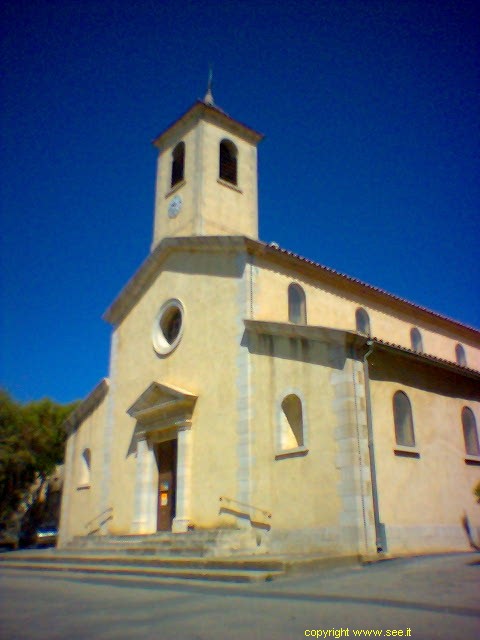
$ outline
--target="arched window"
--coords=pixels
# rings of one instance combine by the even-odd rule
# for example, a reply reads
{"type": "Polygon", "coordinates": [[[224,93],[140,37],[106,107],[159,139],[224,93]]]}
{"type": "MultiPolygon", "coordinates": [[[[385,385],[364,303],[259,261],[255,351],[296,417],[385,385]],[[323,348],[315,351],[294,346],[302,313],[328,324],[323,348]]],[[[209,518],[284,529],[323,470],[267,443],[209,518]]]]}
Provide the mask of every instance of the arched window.
{"type": "Polygon", "coordinates": [[[222,140],[220,144],[219,159],[219,175],[220,179],[224,180],[234,185],[237,185],[237,149],[231,141],[227,140],[222,140]]]}
{"type": "Polygon", "coordinates": [[[480,449],[477,428],[474,414],[470,408],[464,407],[462,411],[462,422],[466,453],[467,455],[480,456],[480,449]]]}
{"type": "Polygon", "coordinates": [[[423,344],[422,337],[420,331],[416,328],[412,328],[410,333],[411,341],[411,346],[413,350],[419,352],[423,352],[423,344]]]}
{"type": "Polygon", "coordinates": [[[357,332],[369,336],[370,334],[370,322],[368,314],[363,308],[357,308],[355,316],[356,322],[356,328],[357,332]]]}
{"type": "Polygon", "coordinates": [[[291,449],[304,446],[304,437],[303,414],[302,403],[299,397],[294,394],[288,394],[281,403],[281,449],[291,449]]]}
{"type": "Polygon", "coordinates": [[[89,448],[85,448],[82,453],[81,458],[80,481],[80,486],[86,486],[90,485],[91,465],[91,452],[89,448]]]}
{"type": "Polygon", "coordinates": [[[179,142],[175,147],[172,153],[172,162],[171,183],[171,187],[175,186],[175,185],[184,180],[184,173],[185,151],[185,146],[184,142],[179,142]]]}
{"type": "Polygon", "coordinates": [[[461,366],[466,366],[467,362],[466,359],[466,355],[464,347],[460,344],[457,344],[455,350],[457,363],[461,366]]]}
{"type": "Polygon", "coordinates": [[[402,391],[397,391],[393,397],[393,407],[395,431],[396,442],[398,445],[414,447],[415,443],[414,428],[411,404],[406,394],[402,391]]]}
{"type": "Polygon", "coordinates": [[[289,322],[297,324],[307,324],[306,311],[306,299],[304,291],[300,285],[293,283],[288,286],[288,314],[289,322]]]}

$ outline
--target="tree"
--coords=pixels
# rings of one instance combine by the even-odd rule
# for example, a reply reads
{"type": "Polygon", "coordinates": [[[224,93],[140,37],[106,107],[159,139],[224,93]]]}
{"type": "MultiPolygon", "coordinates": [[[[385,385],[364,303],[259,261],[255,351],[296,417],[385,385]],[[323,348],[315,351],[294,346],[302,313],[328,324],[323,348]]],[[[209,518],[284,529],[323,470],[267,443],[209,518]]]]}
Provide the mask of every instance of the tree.
{"type": "Polygon", "coordinates": [[[17,508],[23,495],[35,480],[44,481],[48,474],[52,472],[56,465],[63,462],[65,434],[61,425],[78,403],[62,405],[46,399],[21,405],[13,400],[6,391],[0,389],[0,521],[7,519],[17,508]]]}

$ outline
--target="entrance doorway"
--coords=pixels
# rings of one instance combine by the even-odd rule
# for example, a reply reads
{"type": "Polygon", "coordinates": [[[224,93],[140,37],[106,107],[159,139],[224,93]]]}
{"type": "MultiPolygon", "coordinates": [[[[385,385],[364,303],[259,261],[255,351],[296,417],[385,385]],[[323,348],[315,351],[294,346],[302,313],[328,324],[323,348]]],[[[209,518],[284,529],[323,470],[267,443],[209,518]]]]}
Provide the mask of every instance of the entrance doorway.
{"type": "Polygon", "coordinates": [[[156,444],[156,457],[158,469],[158,494],[157,531],[171,531],[172,527],[172,523],[175,516],[176,492],[177,443],[176,439],[156,444]]]}

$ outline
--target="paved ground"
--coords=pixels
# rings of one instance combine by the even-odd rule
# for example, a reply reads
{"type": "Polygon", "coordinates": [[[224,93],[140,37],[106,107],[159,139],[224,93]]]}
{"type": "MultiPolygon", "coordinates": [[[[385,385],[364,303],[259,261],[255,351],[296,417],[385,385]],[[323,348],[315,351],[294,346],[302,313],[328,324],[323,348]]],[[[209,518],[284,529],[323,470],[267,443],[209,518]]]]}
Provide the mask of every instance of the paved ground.
{"type": "Polygon", "coordinates": [[[415,640],[471,640],[480,638],[480,554],[457,554],[388,561],[360,568],[329,570],[317,575],[293,577],[255,586],[153,581],[147,578],[120,578],[0,569],[0,639],[7,640],[67,639],[72,640],[100,639],[251,640],[290,640],[308,637],[355,637],[359,631],[382,631],[384,637],[409,637],[415,640]]]}

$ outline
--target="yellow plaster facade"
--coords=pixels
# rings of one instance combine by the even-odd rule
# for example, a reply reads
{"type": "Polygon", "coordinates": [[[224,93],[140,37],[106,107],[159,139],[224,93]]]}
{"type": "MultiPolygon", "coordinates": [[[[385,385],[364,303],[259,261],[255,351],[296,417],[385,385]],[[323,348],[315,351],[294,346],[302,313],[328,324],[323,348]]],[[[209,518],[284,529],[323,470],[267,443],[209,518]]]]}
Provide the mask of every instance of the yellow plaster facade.
{"type": "Polygon", "coordinates": [[[72,536],[84,536],[96,531],[103,519],[109,517],[110,513],[101,513],[102,496],[101,492],[104,481],[104,458],[105,454],[104,427],[107,417],[107,399],[109,387],[108,381],[102,380],[82,404],[73,421],[67,420],[65,427],[67,431],[67,442],[65,454],[65,467],[67,471],[64,478],[61,518],[61,528],[72,536]],[[76,423],[81,420],[81,429],[76,423]],[[64,496],[70,496],[67,501],[64,496]]]}
{"type": "Polygon", "coordinates": [[[242,532],[235,551],[264,553],[317,552],[374,554],[437,551],[469,548],[461,520],[466,516],[475,535],[480,526],[480,513],[471,490],[480,477],[478,426],[480,422],[480,332],[257,239],[257,145],[262,136],[230,118],[213,105],[199,102],[154,141],[159,150],[154,231],[151,253],[104,315],[113,326],[109,380],[101,383],[67,421],[66,469],[60,535],[62,546],[77,535],[147,535],[163,530],[179,533],[206,529],[242,532]],[[401,391],[409,401],[411,420],[394,409],[394,397],[401,391]],[[461,415],[466,406],[475,420],[465,439],[461,415]],[[369,330],[358,326],[358,309],[368,313],[369,330]],[[412,349],[413,328],[421,332],[422,345],[412,349]],[[85,450],[90,452],[89,480],[85,483],[85,450]],[[467,361],[459,362],[458,344],[467,361]],[[174,446],[169,459],[165,443],[174,446]]]}

